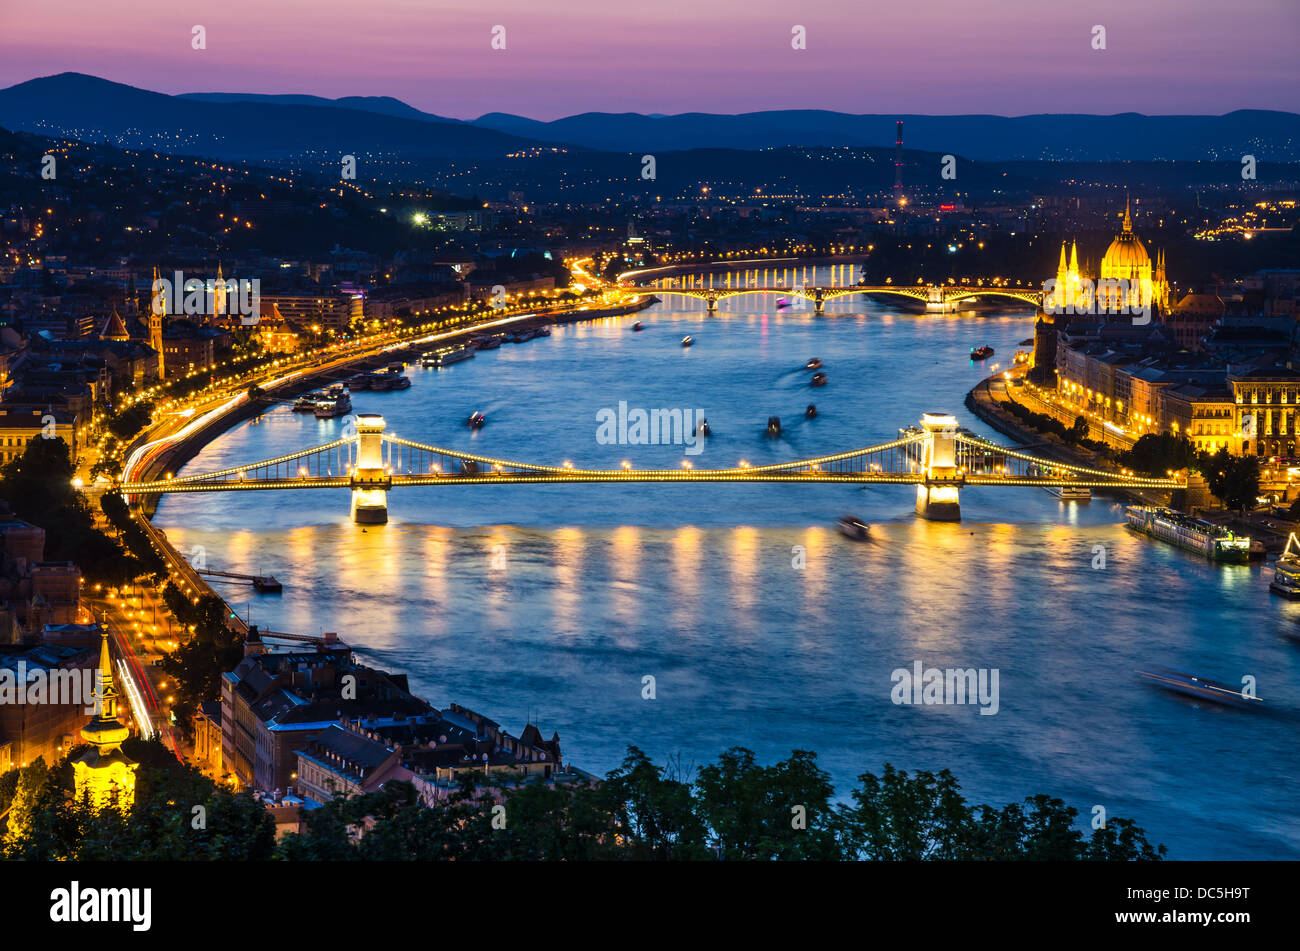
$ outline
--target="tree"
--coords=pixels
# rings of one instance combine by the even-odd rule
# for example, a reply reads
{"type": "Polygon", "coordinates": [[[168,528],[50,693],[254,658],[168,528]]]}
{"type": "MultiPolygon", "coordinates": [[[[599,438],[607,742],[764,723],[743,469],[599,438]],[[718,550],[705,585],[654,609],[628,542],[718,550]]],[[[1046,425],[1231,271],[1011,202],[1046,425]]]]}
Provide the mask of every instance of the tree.
{"type": "Polygon", "coordinates": [[[48,860],[55,857],[51,806],[54,798],[51,786],[50,773],[42,758],[38,758],[32,765],[20,767],[15,791],[9,809],[3,847],[5,857],[32,860],[48,860]]]}
{"type": "Polygon", "coordinates": [[[1198,454],[1194,445],[1187,437],[1170,433],[1154,434],[1148,433],[1140,437],[1131,449],[1119,454],[1117,461],[1122,465],[1144,474],[1163,478],[1171,470],[1199,467],[1198,454]]]}
{"type": "Polygon", "coordinates": [[[936,774],[921,770],[913,777],[887,763],[880,778],[869,772],[859,776],[859,785],[850,794],[855,805],[841,808],[844,836],[850,858],[881,860],[959,859],[968,857],[971,835],[972,813],[959,792],[960,786],[948,770],[936,774]]]}
{"type": "Polygon", "coordinates": [[[717,763],[701,768],[695,784],[697,811],[710,832],[713,845],[719,858],[748,860],[837,859],[840,854],[835,832],[835,816],[830,804],[833,791],[828,775],[816,765],[816,753],[795,750],[789,758],[766,768],[756,763],[752,751],[737,747],[724,752],[717,763]]]}
{"type": "Polygon", "coordinates": [[[619,831],[626,839],[632,858],[657,859],[699,858],[704,856],[705,829],[703,823],[694,811],[690,785],[673,778],[665,778],[663,768],[653,764],[645,753],[634,746],[630,746],[622,765],[608,774],[600,797],[619,831]]]}
{"type": "Polygon", "coordinates": [[[1220,499],[1227,508],[1243,512],[1248,508],[1253,508],[1259,493],[1259,467],[1258,458],[1254,456],[1232,456],[1225,447],[1201,464],[1211,493],[1220,499]]]}
{"type": "Polygon", "coordinates": [[[1076,444],[1088,438],[1089,432],[1089,425],[1085,417],[1081,415],[1075,419],[1073,424],[1066,434],[1065,439],[1067,442],[1076,444]]]}

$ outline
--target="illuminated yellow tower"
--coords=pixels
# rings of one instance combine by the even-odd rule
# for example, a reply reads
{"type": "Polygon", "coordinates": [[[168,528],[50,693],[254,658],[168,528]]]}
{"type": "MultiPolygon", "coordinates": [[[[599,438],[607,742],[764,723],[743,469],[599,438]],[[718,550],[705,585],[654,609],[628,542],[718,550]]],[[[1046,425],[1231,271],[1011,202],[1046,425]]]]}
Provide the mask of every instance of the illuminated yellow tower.
{"type": "Polygon", "coordinates": [[[166,295],[162,290],[157,267],[154,270],[151,297],[151,304],[148,316],[149,340],[149,346],[157,351],[158,369],[158,376],[160,380],[165,378],[165,361],[163,343],[163,321],[166,310],[166,295]]]}
{"type": "Polygon", "coordinates": [[[95,698],[96,714],[81,731],[81,737],[92,746],[73,761],[75,793],[78,802],[86,798],[96,811],[113,806],[127,812],[134,800],[135,772],[138,766],[121,752],[120,745],[129,735],[129,729],[117,719],[117,696],[110,659],[106,632],[102,638],[99,670],[100,680],[95,698]]]}
{"type": "Polygon", "coordinates": [[[226,303],[227,286],[222,273],[222,266],[219,260],[216,278],[213,287],[213,307],[211,317],[218,317],[226,313],[226,303]]]}
{"type": "Polygon", "coordinates": [[[1056,279],[1056,286],[1054,294],[1054,301],[1057,311],[1072,310],[1079,298],[1081,277],[1078,264],[1077,243],[1073,241],[1067,265],[1066,246],[1062,243],[1056,279]]]}

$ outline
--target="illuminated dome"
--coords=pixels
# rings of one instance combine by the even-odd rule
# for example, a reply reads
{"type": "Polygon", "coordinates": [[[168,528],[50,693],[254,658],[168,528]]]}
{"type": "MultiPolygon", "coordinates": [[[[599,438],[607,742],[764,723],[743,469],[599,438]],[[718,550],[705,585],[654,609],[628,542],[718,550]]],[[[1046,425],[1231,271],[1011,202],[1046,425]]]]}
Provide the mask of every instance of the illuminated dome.
{"type": "Polygon", "coordinates": [[[1149,255],[1141,241],[1132,230],[1131,217],[1127,205],[1122,231],[1113,241],[1104,255],[1101,266],[1102,277],[1139,277],[1145,268],[1146,276],[1150,276],[1151,261],[1149,255]]]}

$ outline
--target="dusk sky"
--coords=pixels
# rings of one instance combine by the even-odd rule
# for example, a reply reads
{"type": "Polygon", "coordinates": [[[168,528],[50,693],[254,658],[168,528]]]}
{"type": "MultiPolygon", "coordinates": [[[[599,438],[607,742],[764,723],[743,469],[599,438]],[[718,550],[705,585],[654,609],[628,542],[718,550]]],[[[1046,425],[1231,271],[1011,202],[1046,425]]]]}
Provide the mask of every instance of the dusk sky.
{"type": "Polygon", "coordinates": [[[1061,3],[1050,0],[906,0],[890,4],[853,0],[648,0],[639,3],[573,0],[543,8],[532,0],[449,3],[426,0],[205,0],[68,0],[54,4],[0,0],[0,87],[64,71],[79,71],[162,92],[245,92],[396,96],[426,111],[465,119],[498,110],[546,120],[584,111],[733,112],[783,108],[820,108],[859,113],[990,113],[1008,115],[1044,112],[1217,114],[1244,107],[1300,111],[1300,3],[1295,0],[1099,0],[1061,3]],[[507,29],[507,50],[490,49],[490,30],[499,23],[507,29]],[[191,26],[207,28],[207,50],[191,50],[191,26]],[[791,27],[807,27],[807,50],[791,50],[791,27]],[[1107,50],[1090,48],[1093,25],[1107,27],[1107,50]]]}

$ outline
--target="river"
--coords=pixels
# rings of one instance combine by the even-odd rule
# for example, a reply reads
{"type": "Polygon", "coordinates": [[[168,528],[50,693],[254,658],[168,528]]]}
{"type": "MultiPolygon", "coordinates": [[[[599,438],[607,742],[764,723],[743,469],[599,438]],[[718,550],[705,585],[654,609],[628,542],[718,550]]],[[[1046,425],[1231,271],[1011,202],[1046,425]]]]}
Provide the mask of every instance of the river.
{"type": "MultiPolygon", "coordinates": [[[[756,484],[411,487],[390,493],[390,524],[363,529],[350,522],[345,490],[166,496],[154,520],[185,553],[200,545],[210,568],[275,574],[285,585],[283,596],[258,596],[234,585],[220,589],[254,624],[303,633],[336,632],[370,664],[407,673],[413,690],[437,706],[454,701],[487,714],[517,735],[526,719],[559,733],[567,760],[600,774],[618,764],[628,744],[698,767],[734,744],[752,748],[766,762],[798,749],[813,749],[845,797],[859,774],[888,762],[905,769],[953,770],[970,801],[1001,803],[1037,793],[1059,796],[1089,819],[1094,805],[1135,820],[1176,859],[1300,859],[1296,774],[1300,771],[1300,644],[1285,637],[1300,621],[1300,609],[1269,595],[1266,568],[1216,565],[1126,530],[1117,500],[1065,504],[1034,488],[963,489],[960,525],[918,520],[912,487],[756,484]],[[982,716],[978,705],[900,705],[891,701],[892,671],[923,666],[998,670],[997,714],[982,716]],[[1133,668],[1156,663],[1232,683],[1253,675],[1268,709],[1249,712],[1196,704],[1141,683],[1133,668]],[[844,512],[871,523],[871,541],[852,543],[833,527],[844,512]],[[654,677],[654,699],[643,699],[645,677],[654,677]]],[[[964,425],[1004,442],[963,408],[964,394],[1033,332],[1027,311],[925,316],[854,298],[828,302],[824,317],[756,295],[727,300],[709,317],[702,302],[669,296],[636,316],[556,327],[553,336],[484,353],[441,371],[411,367],[408,391],[354,394],[355,411],[383,413],[390,432],[415,441],[520,461],[595,467],[727,466],[807,457],[884,442],[928,411],[952,411],[964,425]],[[596,414],[622,401],[630,407],[699,409],[714,433],[698,456],[681,446],[601,445],[596,414]],[[803,363],[821,357],[829,385],[812,390],[803,363]],[[779,414],[786,430],[778,441],[762,436],[767,417],[779,414]],[[996,348],[993,360],[975,366],[967,353],[981,343],[996,348]],[[479,431],[463,423],[476,410],[489,420],[479,431]]],[[[336,439],[346,420],[319,421],[282,405],[205,446],[185,472],[198,472],[275,456],[336,439]]]]}

